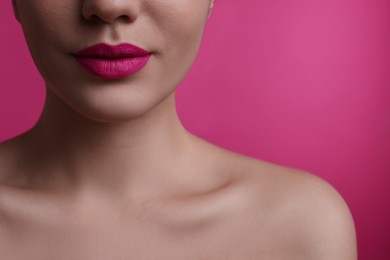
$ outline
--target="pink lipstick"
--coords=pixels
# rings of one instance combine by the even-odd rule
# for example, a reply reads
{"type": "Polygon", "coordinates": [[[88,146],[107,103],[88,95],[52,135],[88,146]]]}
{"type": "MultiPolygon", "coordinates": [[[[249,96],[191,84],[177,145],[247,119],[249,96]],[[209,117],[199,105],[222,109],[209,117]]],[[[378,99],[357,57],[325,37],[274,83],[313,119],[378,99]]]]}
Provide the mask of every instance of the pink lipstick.
{"type": "Polygon", "coordinates": [[[139,47],[126,43],[114,46],[103,43],[101,44],[93,45],[74,54],[75,58],[80,65],[89,72],[100,78],[109,79],[116,79],[128,77],[140,70],[144,67],[152,54],[139,47]]]}

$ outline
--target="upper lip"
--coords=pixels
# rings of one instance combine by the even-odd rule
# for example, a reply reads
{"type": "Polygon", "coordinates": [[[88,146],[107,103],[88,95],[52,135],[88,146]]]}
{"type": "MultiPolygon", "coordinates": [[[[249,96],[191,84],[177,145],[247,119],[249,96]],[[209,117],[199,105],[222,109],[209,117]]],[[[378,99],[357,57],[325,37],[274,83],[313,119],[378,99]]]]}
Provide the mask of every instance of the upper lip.
{"type": "Polygon", "coordinates": [[[137,46],[127,43],[123,43],[115,46],[104,43],[93,45],[77,52],[75,56],[81,57],[100,58],[109,59],[128,58],[146,56],[150,54],[149,52],[137,46]]]}

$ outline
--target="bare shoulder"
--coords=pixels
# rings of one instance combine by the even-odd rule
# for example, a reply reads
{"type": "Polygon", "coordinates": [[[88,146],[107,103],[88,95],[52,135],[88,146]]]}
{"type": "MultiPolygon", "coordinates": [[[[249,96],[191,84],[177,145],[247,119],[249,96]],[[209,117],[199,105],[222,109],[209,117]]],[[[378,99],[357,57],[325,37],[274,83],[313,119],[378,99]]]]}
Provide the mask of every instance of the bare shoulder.
{"type": "Polygon", "coordinates": [[[254,159],[246,158],[247,167],[246,180],[247,190],[251,190],[251,197],[253,201],[252,209],[258,212],[259,224],[263,230],[269,230],[262,224],[275,227],[268,232],[274,232],[268,237],[286,238],[285,242],[292,246],[291,251],[299,255],[299,259],[336,260],[357,260],[355,229],[353,219],[347,204],[339,193],[330,183],[310,172],[274,164],[254,159]]]}

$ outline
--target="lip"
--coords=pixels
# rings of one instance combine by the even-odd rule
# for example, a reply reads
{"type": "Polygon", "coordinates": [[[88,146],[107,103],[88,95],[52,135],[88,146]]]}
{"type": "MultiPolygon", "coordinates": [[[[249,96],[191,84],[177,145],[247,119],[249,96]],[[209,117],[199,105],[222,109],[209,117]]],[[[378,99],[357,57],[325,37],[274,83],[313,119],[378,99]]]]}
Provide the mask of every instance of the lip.
{"type": "Polygon", "coordinates": [[[116,79],[128,77],[142,69],[147,63],[151,55],[149,52],[137,46],[126,43],[120,44],[115,46],[103,43],[101,43],[89,47],[80,51],[73,55],[78,63],[88,72],[100,78],[109,79],[116,79]]]}

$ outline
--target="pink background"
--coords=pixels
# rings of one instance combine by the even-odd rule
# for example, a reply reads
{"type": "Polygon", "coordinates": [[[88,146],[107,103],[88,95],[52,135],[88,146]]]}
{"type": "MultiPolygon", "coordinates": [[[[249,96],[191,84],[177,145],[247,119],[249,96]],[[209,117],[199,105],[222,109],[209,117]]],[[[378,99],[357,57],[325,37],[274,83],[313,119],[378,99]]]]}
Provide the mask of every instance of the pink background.
{"type": "MultiPolygon", "coordinates": [[[[268,161],[313,172],[330,182],[342,195],[350,206],[357,228],[359,255],[361,260],[390,260],[390,209],[388,200],[390,193],[390,74],[390,0],[384,0],[225,0],[216,0],[214,12],[209,21],[199,56],[189,74],[177,91],[178,112],[185,126],[192,132],[218,145],[237,152],[268,161]]],[[[32,127],[39,117],[44,102],[44,84],[31,59],[20,27],[14,19],[11,10],[11,0],[0,1],[0,72],[0,142],[26,131],[32,127]]]]}

